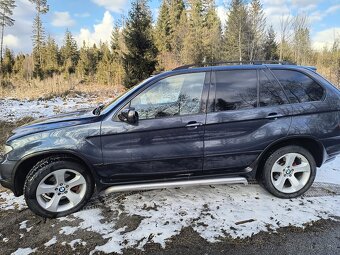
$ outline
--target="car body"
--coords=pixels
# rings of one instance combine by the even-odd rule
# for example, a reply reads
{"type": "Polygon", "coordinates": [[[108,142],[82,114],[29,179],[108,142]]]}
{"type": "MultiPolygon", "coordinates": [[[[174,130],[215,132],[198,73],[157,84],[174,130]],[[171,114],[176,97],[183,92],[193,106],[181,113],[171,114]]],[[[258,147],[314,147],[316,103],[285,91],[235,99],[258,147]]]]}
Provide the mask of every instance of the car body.
{"type": "Polygon", "coordinates": [[[33,167],[44,158],[59,155],[67,155],[83,165],[92,177],[98,191],[117,185],[145,184],[173,180],[188,180],[197,178],[230,177],[240,176],[250,180],[259,176],[266,160],[272,152],[279,148],[290,145],[300,146],[309,151],[318,167],[340,154],[340,92],[311,67],[276,64],[251,64],[247,65],[217,66],[193,68],[180,68],[151,77],[129,91],[104,108],[96,116],[91,110],[65,114],[36,121],[16,129],[6,143],[7,152],[1,160],[0,169],[0,183],[13,191],[16,196],[22,195],[27,176],[33,167]],[[176,88],[180,93],[175,105],[176,88]],[[128,117],[138,118],[129,122],[128,117]]]}

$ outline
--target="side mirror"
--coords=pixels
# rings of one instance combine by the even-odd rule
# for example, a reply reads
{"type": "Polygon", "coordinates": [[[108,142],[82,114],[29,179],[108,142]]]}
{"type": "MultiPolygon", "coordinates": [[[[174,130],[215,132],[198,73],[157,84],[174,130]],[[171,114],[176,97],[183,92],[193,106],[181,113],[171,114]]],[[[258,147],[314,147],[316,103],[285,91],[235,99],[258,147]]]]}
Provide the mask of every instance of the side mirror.
{"type": "Polygon", "coordinates": [[[121,121],[126,122],[130,124],[134,124],[138,123],[139,118],[138,113],[134,108],[128,108],[123,110],[122,110],[118,117],[121,121]]]}

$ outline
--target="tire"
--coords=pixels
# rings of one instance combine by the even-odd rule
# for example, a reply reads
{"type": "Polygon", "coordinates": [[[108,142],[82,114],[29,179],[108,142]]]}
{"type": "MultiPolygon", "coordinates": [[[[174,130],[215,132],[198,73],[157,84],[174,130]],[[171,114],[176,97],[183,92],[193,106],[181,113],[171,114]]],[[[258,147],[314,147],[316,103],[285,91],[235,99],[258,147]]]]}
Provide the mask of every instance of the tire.
{"type": "Polygon", "coordinates": [[[29,208],[37,215],[47,218],[53,218],[65,216],[79,210],[88,202],[92,195],[94,190],[94,182],[92,177],[86,170],[83,165],[66,156],[62,156],[58,157],[49,157],[37,163],[27,175],[24,186],[24,197],[29,208]]]}
{"type": "Polygon", "coordinates": [[[294,198],[302,195],[310,188],[314,181],[316,174],[316,166],[315,159],[309,151],[299,146],[292,145],[280,148],[272,152],[270,156],[266,159],[261,177],[261,181],[264,187],[272,194],[277,197],[286,199],[290,198],[294,198]]]}

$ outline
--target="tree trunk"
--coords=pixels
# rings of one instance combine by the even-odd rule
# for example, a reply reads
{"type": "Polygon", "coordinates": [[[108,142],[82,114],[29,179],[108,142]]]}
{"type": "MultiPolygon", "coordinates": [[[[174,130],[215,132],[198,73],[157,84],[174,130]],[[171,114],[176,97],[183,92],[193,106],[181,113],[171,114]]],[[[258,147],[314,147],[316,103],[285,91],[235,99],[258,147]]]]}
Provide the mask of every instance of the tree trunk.
{"type": "Polygon", "coordinates": [[[2,77],[3,63],[3,46],[4,30],[4,22],[5,16],[3,13],[2,19],[1,34],[0,52],[0,74],[2,77]]]}

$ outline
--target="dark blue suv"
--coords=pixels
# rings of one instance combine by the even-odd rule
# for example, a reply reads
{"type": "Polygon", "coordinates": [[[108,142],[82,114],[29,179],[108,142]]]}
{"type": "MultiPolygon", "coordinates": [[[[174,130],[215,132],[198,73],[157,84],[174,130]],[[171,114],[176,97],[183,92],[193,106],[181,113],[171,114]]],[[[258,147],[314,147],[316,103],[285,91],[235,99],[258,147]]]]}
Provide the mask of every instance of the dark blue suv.
{"type": "Polygon", "coordinates": [[[313,183],[317,168],[340,153],[340,92],[311,67],[280,64],[253,63],[246,65],[211,66],[198,68],[186,66],[151,77],[106,106],[100,106],[93,111],[85,111],[62,115],[34,122],[16,129],[6,143],[5,154],[0,160],[0,180],[2,185],[12,190],[16,196],[24,195],[30,209],[37,214],[46,217],[58,217],[77,211],[86,204],[95,190],[109,192],[211,184],[244,183],[255,178],[272,194],[281,198],[293,198],[306,192],[313,183]]]}

